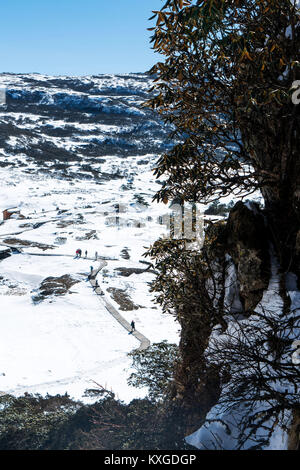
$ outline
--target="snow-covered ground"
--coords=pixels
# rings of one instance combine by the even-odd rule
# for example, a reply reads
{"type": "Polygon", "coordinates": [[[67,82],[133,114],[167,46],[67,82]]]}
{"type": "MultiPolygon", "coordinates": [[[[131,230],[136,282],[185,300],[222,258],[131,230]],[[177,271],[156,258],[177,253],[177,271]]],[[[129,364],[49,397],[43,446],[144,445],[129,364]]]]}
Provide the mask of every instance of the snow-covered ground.
{"type": "MultiPolygon", "coordinates": [[[[73,258],[76,249],[80,248],[92,258],[96,255],[108,257],[107,267],[98,275],[98,279],[111,302],[118,308],[120,307],[105,289],[112,287],[124,290],[138,309],[121,313],[128,321],[135,320],[137,329],[153,342],[163,341],[178,342],[178,327],[173,318],[162,314],[148,290],[148,284],[154,276],[150,273],[132,274],[127,277],[121,276],[116,269],[120,267],[146,269],[147,265],[141,263],[145,249],[165,230],[157,221],[160,210],[166,209],[150,203],[155,185],[147,166],[143,172],[139,166],[139,172],[129,190],[123,191],[119,188],[123,181],[115,180],[99,185],[92,182],[67,181],[37,174],[29,175],[20,170],[6,168],[0,170],[2,185],[0,192],[1,210],[16,205],[25,219],[11,219],[0,225],[0,242],[17,239],[16,246],[21,246],[23,240],[49,245],[49,249],[42,250],[37,246],[24,246],[21,254],[15,254],[0,262],[1,278],[0,293],[1,308],[0,375],[0,391],[16,394],[27,392],[54,393],[67,393],[81,399],[85,389],[94,387],[94,381],[112,390],[123,400],[128,400],[146,393],[128,386],[126,381],[130,372],[131,361],[126,355],[140,344],[122,328],[110,315],[99,298],[95,296],[86,278],[91,266],[97,267],[97,262],[83,259],[77,260],[73,258]],[[50,276],[58,277],[68,273],[80,281],[65,296],[51,296],[36,305],[31,298],[44,279],[50,276]],[[133,197],[135,193],[144,195],[150,207],[135,204],[133,197]],[[116,225],[114,203],[120,203],[120,226],[116,225]],[[121,252],[125,249],[131,259],[124,259],[121,252]],[[32,224],[44,223],[33,229],[32,224]],[[33,256],[35,252],[44,256],[33,256]],[[70,256],[50,256],[57,254],[70,256]]],[[[126,166],[134,167],[135,157],[126,159],[126,166]]]]}
{"type": "Polygon", "coordinates": [[[166,206],[150,202],[159,186],[152,173],[158,155],[168,144],[168,130],[153,112],[141,107],[151,85],[151,78],[145,74],[103,75],[88,77],[52,77],[36,74],[0,74],[0,86],[6,88],[6,106],[0,108],[0,211],[15,206],[20,209],[23,219],[15,217],[0,224],[0,248],[6,243],[22,248],[22,252],[0,261],[0,391],[18,395],[26,392],[46,394],[68,393],[73,397],[90,401],[82,396],[86,389],[95,387],[95,382],[113,391],[123,400],[128,401],[135,397],[144,396],[146,391],[127,386],[127,380],[131,371],[131,361],[126,354],[139,346],[139,342],[123,328],[106,310],[102,300],[94,294],[86,278],[91,266],[97,267],[97,262],[89,259],[73,260],[75,251],[79,248],[93,260],[96,252],[107,259],[107,265],[97,276],[108,300],[118,309],[122,307],[114,289],[120,290],[134,306],[133,310],[119,310],[126,320],[134,320],[137,329],[153,343],[164,340],[179,343],[179,326],[172,317],[163,314],[149,292],[149,283],[155,274],[138,272],[147,267],[143,253],[166,229],[157,219],[167,211],[166,206]],[[59,277],[68,274],[77,281],[65,295],[49,295],[38,303],[33,300],[41,284],[47,277],[59,277]],[[125,277],[117,268],[138,270],[125,277]]]}
{"type": "Polygon", "coordinates": [[[149,291],[149,284],[155,274],[139,270],[148,268],[143,254],[154,241],[167,232],[164,215],[171,210],[163,204],[152,203],[152,197],[162,184],[152,174],[159,154],[170,144],[167,137],[170,129],[161,123],[158,116],[140,106],[152,84],[149,76],[141,74],[118,76],[70,77],[48,77],[36,74],[22,75],[0,74],[0,86],[7,87],[7,106],[0,109],[0,211],[16,206],[24,218],[15,217],[0,224],[0,248],[9,244],[23,250],[0,262],[0,391],[19,395],[25,392],[47,394],[66,393],[89,402],[83,395],[86,389],[95,387],[95,382],[115,392],[124,401],[145,395],[146,391],[129,387],[126,382],[131,372],[131,361],[127,355],[140,344],[118,324],[105,308],[102,300],[94,294],[86,278],[91,266],[97,267],[94,257],[96,252],[107,260],[107,266],[98,274],[98,280],[107,298],[127,321],[135,320],[137,329],[153,343],[163,341],[179,343],[179,325],[173,317],[162,313],[149,291]],[[40,303],[33,301],[41,284],[48,277],[59,277],[67,274],[77,281],[64,296],[47,295],[40,303]],[[79,248],[93,260],[74,260],[75,251],[79,248]],[[132,303],[133,310],[123,310],[122,295],[132,303]]]}
{"type": "Polygon", "coordinates": [[[133,155],[143,156],[147,153],[160,153],[172,143],[168,138],[170,127],[163,125],[158,114],[140,105],[149,97],[152,80],[148,74],[106,75],[79,77],[54,77],[37,74],[0,74],[0,89],[6,89],[6,106],[0,106],[0,150],[2,158],[1,165],[7,164],[17,167],[23,164],[27,165],[30,161],[39,162],[41,172],[54,172],[73,177],[71,162],[84,164],[86,169],[77,167],[77,176],[102,179],[98,168],[91,168],[90,164],[99,162],[99,157],[113,156],[118,155],[123,157],[133,155]]]}

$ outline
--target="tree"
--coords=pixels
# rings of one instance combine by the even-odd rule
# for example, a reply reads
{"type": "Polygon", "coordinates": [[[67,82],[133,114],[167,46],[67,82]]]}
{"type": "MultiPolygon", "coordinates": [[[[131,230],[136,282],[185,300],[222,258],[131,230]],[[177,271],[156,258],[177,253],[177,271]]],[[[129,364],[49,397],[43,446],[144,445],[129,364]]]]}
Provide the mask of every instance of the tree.
{"type": "MultiPolygon", "coordinates": [[[[212,203],[221,197],[235,194],[244,198],[258,190],[264,199],[264,209],[239,203],[231,210],[228,222],[210,225],[201,251],[186,251],[184,240],[158,240],[148,252],[156,264],[155,268],[160,274],[151,286],[164,310],[175,314],[182,327],[179,364],[175,373],[177,389],[176,398],[191,403],[189,414],[194,416],[190,423],[203,420],[203,415],[216,403],[236,407],[244,405],[237,413],[241,416],[240,433],[250,428],[255,431],[271,424],[270,432],[259,445],[265,445],[279,421],[278,413],[290,418],[288,411],[299,413],[299,400],[295,399],[299,382],[298,370],[293,364],[284,362],[291,349],[291,333],[296,334],[299,322],[298,306],[287,284],[288,275],[295,273],[300,277],[300,162],[298,158],[300,118],[298,92],[300,73],[299,49],[300,43],[300,10],[298,2],[289,0],[167,0],[160,11],[155,11],[152,19],[156,19],[152,41],[154,49],[166,58],[153,67],[155,95],[146,105],[158,111],[166,122],[174,126],[173,136],[180,142],[159,158],[155,171],[157,177],[164,176],[164,182],[154,199],[165,202],[175,199],[191,202],[212,203]],[[266,311],[266,300],[262,316],[263,334],[258,334],[254,319],[271,276],[276,277],[282,302],[277,304],[272,318],[266,311]],[[240,296],[242,322],[237,324],[233,334],[231,324],[237,322],[228,302],[228,291],[240,296]],[[247,372],[247,360],[258,361],[258,367],[267,363],[257,382],[257,374],[240,373],[239,365],[247,372]],[[280,337],[287,321],[291,329],[285,338],[285,348],[279,349],[280,337]],[[293,391],[289,396],[278,392],[272,381],[272,373],[277,384],[293,391]],[[265,398],[263,412],[252,413],[265,398]],[[219,339],[215,337],[214,327],[220,327],[222,335],[219,339]],[[206,350],[209,345],[214,354],[207,357],[206,350]],[[246,334],[248,341],[245,346],[241,340],[246,334]],[[247,389],[253,390],[252,394],[242,394],[247,389]],[[271,344],[265,333],[272,336],[271,344]],[[247,337],[246,326],[252,334],[247,337]],[[276,359],[270,362],[270,355],[276,359]]],[[[293,290],[300,289],[298,279],[293,290]]],[[[242,444],[245,436],[239,435],[238,439],[242,444]]]]}
{"type": "Polygon", "coordinates": [[[175,125],[174,133],[181,142],[159,159],[155,174],[159,177],[163,174],[168,178],[156,196],[157,201],[180,197],[187,201],[207,202],[232,193],[245,195],[259,189],[264,197],[266,212],[273,238],[284,269],[295,259],[296,238],[300,221],[300,162],[298,157],[300,120],[299,106],[292,102],[293,85],[300,77],[300,17],[296,2],[287,0],[168,0],[160,11],[155,11],[156,24],[152,40],[154,50],[165,56],[165,60],[156,64],[151,71],[156,76],[154,89],[158,93],[147,105],[159,111],[165,121],[175,125]]]}
{"type": "Polygon", "coordinates": [[[51,433],[60,426],[67,422],[76,412],[81,407],[81,403],[73,401],[68,395],[60,395],[43,397],[39,395],[26,394],[21,397],[14,397],[10,395],[1,396],[0,401],[0,450],[22,450],[43,449],[51,433]]]}
{"type": "Polygon", "coordinates": [[[133,358],[133,367],[137,370],[131,374],[128,380],[129,385],[139,388],[148,387],[150,399],[160,401],[164,399],[168,391],[172,379],[172,375],[174,371],[174,366],[178,352],[178,347],[174,344],[167,343],[165,340],[160,343],[153,343],[148,349],[140,351],[134,351],[128,355],[133,358]]]}
{"type": "MultiPolygon", "coordinates": [[[[291,419],[290,410],[300,410],[299,381],[299,367],[291,357],[291,344],[297,336],[300,325],[300,315],[292,313],[283,318],[279,309],[269,307],[269,309],[256,312],[248,320],[232,322],[226,333],[211,339],[206,355],[208,363],[214,363],[219,366],[220,374],[223,384],[222,393],[215,412],[210,414],[215,415],[215,421],[220,421],[227,427],[229,432],[236,432],[231,422],[235,421],[239,429],[236,438],[236,448],[240,449],[267,445],[277,425],[280,424],[282,429],[288,430],[291,419]]],[[[209,433],[213,421],[207,420],[206,427],[209,433]]]]}
{"type": "Polygon", "coordinates": [[[181,327],[179,351],[178,357],[174,365],[175,369],[173,373],[173,386],[169,387],[168,399],[174,400],[177,416],[182,418],[186,425],[185,433],[194,431],[219,396],[219,389],[218,370],[215,366],[207,367],[204,355],[213,326],[223,321],[218,308],[214,308],[214,301],[210,296],[206,287],[207,283],[211,278],[216,297],[219,293],[208,257],[209,247],[207,242],[201,252],[185,249],[185,240],[165,240],[156,241],[146,254],[155,262],[155,267],[158,274],[151,286],[151,291],[156,293],[156,301],[161,305],[163,312],[171,314],[175,316],[181,327]]]}

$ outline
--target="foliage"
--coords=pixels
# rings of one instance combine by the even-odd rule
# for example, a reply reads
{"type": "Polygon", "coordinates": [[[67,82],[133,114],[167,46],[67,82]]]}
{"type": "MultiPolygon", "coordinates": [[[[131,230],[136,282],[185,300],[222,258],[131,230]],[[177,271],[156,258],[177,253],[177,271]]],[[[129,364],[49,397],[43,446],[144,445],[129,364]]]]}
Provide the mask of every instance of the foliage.
{"type": "MultiPolygon", "coordinates": [[[[117,399],[113,393],[96,384],[95,388],[86,391],[86,395],[92,397],[98,401],[90,405],[85,405],[80,402],[71,400],[67,395],[61,396],[48,396],[32,395],[26,394],[20,398],[7,395],[0,398],[0,450],[67,450],[71,449],[84,450],[152,449],[185,449],[189,447],[184,441],[184,427],[180,418],[174,411],[163,402],[157,403],[152,398],[136,399],[126,404],[117,399]]],[[[170,362],[176,349],[173,345],[164,344],[153,348],[157,357],[162,350],[168,351],[170,362]]],[[[156,382],[154,396],[162,396],[163,391],[159,390],[160,383],[157,379],[156,371],[153,371],[156,382]]],[[[152,373],[144,363],[143,368],[150,382],[152,373]]],[[[161,386],[165,388],[168,378],[166,373],[166,379],[161,382],[161,386]]],[[[135,366],[140,361],[134,360],[135,366]]]]}
{"type": "Polygon", "coordinates": [[[26,394],[19,398],[8,395],[0,397],[0,450],[12,449],[16,450],[37,449],[43,448],[50,432],[67,420],[78,408],[81,404],[71,400],[67,395],[48,396],[44,397],[37,395],[26,394]]]}
{"type": "Polygon", "coordinates": [[[161,239],[155,242],[145,255],[150,257],[155,262],[155,269],[158,273],[151,285],[151,291],[156,294],[156,301],[161,305],[163,312],[173,314],[181,327],[178,359],[175,364],[172,387],[170,387],[171,395],[183,414],[187,428],[193,432],[208,411],[218,397],[219,391],[217,367],[207,367],[204,358],[204,353],[213,327],[218,323],[225,324],[222,316],[223,312],[222,291],[212,269],[212,263],[209,259],[209,255],[212,245],[216,243],[217,238],[213,241],[206,240],[202,251],[190,249],[186,250],[185,240],[175,240],[161,239]],[[190,422],[190,426],[186,423],[190,422]]]}
{"type": "Polygon", "coordinates": [[[149,203],[145,200],[143,196],[139,194],[135,194],[134,196],[134,200],[139,204],[143,205],[147,207],[149,206],[149,203]]]}
{"type": "Polygon", "coordinates": [[[215,215],[226,216],[234,205],[233,201],[231,201],[231,203],[227,205],[218,201],[214,201],[213,203],[209,205],[209,206],[204,212],[204,214],[211,215],[215,215]]]}
{"type": "MultiPolygon", "coordinates": [[[[286,0],[167,0],[161,10],[154,12],[155,25],[152,40],[154,50],[163,56],[163,60],[155,65],[151,71],[156,79],[153,90],[157,93],[146,105],[157,110],[165,121],[174,127],[173,136],[180,142],[158,160],[154,175],[166,178],[154,199],[166,203],[175,199],[188,202],[214,203],[208,210],[215,213],[222,208],[218,203],[220,197],[235,194],[244,197],[259,189],[264,197],[265,206],[264,215],[283,271],[291,269],[298,273],[295,245],[300,224],[299,198],[300,182],[299,178],[300,166],[298,155],[300,119],[299,107],[292,102],[292,85],[300,76],[300,17],[294,1],[286,0]]],[[[226,241],[221,239],[223,230],[215,230],[211,226],[201,252],[186,250],[184,241],[158,240],[147,253],[154,261],[158,275],[151,286],[164,311],[175,314],[182,327],[180,349],[181,366],[176,370],[177,389],[185,401],[196,402],[197,397],[212,395],[212,389],[196,386],[207,381],[209,368],[214,365],[220,373],[220,380],[232,376],[226,397],[228,405],[245,403],[251,410],[264,397],[276,410],[291,407],[291,402],[283,402],[280,394],[270,393],[270,377],[258,368],[250,380],[247,374],[247,356],[240,337],[246,334],[241,328],[241,336],[233,335],[231,346],[222,344],[210,362],[204,353],[214,325],[220,323],[222,332],[227,331],[227,321],[224,301],[226,241]],[[263,384],[261,396],[258,390],[258,383],[263,384]],[[248,387],[254,393],[247,395],[248,387]]],[[[247,352],[256,354],[255,335],[250,334],[247,352]]],[[[265,425],[272,412],[261,417],[260,426],[265,425]]],[[[282,370],[276,369],[279,383],[282,370]]],[[[245,420],[249,425],[249,415],[244,414],[245,420]]],[[[296,377],[289,385],[297,385],[296,377]]],[[[270,357],[260,355],[267,362],[270,357]]],[[[263,341],[258,333],[257,341],[263,341]]]]}
{"type": "Polygon", "coordinates": [[[221,410],[230,417],[230,422],[234,416],[235,426],[239,428],[239,434],[236,444],[240,450],[247,441],[251,440],[258,446],[262,447],[268,443],[278,424],[286,431],[289,427],[291,416],[291,410],[300,410],[299,383],[299,365],[293,363],[292,357],[293,351],[292,343],[297,338],[300,324],[300,316],[296,310],[285,317],[277,307],[272,309],[263,309],[261,313],[255,312],[246,320],[233,322],[224,334],[218,335],[211,339],[206,355],[208,363],[213,363],[219,366],[223,389],[218,405],[221,410]]]}
{"type": "Polygon", "coordinates": [[[0,430],[0,450],[64,450],[75,449],[80,450],[113,449],[184,449],[188,447],[184,440],[184,429],[179,421],[178,416],[162,404],[158,404],[147,398],[134,400],[128,404],[123,403],[115,398],[114,393],[98,390],[99,397],[97,402],[91,405],[85,405],[79,402],[72,401],[68,396],[48,396],[31,395],[27,394],[21,397],[15,397],[8,395],[1,397],[0,430]]]}
{"type": "Polygon", "coordinates": [[[94,404],[81,407],[76,414],[60,427],[53,430],[49,437],[49,441],[46,447],[48,449],[111,450],[166,449],[187,448],[183,440],[184,435],[182,429],[177,425],[176,416],[171,416],[163,407],[146,398],[134,400],[126,405],[109,394],[94,404]],[[179,428],[182,433],[179,435],[179,428]]]}
{"type": "Polygon", "coordinates": [[[182,141],[159,159],[155,173],[159,177],[163,174],[168,178],[156,196],[156,200],[165,200],[180,196],[186,200],[207,202],[232,193],[250,192],[257,188],[261,189],[265,198],[272,200],[272,189],[283,188],[298,155],[299,141],[299,108],[292,103],[292,83],[300,77],[299,45],[300,41],[299,12],[290,0],[168,0],[160,11],[155,11],[152,19],[156,19],[152,41],[154,50],[166,57],[164,61],[158,62],[151,71],[156,77],[155,90],[157,95],[146,104],[157,110],[165,121],[173,124],[175,128],[174,134],[182,141]]]}
{"type": "Polygon", "coordinates": [[[148,349],[140,351],[134,351],[128,355],[133,358],[133,367],[137,370],[131,374],[128,380],[128,384],[138,388],[147,387],[148,389],[148,395],[151,400],[163,400],[166,396],[173,376],[175,363],[178,355],[178,347],[174,344],[170,344],[165,341],[152,344],[148,349]]]}
{"type": "Polygon", "coordinates": [[[156,292],[156,302],[161,305],[163,312],[175,315],[182,327],[182,319],[186,317],[186,321],[194,322],[199,316],[199,312],[205,310],[210,311],[212,316],[214,310],[210,299],[207,293],[206,283],[213,274],[208,257],[209,244],[212,243],[207,240],[201,252],[197,250],[186,249],[186,244],[184,239],[173,240],[167,239],[158,239],[143,256],[150,257],[155,263],[155,269],[158,273],[151,285],[151,292],[156,292]]]}

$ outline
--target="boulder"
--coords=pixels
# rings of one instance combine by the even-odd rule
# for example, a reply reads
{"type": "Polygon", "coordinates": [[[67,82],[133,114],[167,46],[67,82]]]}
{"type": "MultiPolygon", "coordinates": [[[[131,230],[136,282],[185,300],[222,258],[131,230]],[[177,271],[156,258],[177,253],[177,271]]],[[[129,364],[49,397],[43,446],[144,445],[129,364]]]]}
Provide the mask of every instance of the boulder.
{"type": "Polygon", "coordinates": [[[68,274],[58,277],[49,277],[43,280],[40,286],[37,290],[32,297],[33,303],[38,303],[44,300],[49,297],[53,296],[57,296],[64,295],[71,292],[70,290],[72,286],[79,282],[79,280],[75,279],[68,274]]]}

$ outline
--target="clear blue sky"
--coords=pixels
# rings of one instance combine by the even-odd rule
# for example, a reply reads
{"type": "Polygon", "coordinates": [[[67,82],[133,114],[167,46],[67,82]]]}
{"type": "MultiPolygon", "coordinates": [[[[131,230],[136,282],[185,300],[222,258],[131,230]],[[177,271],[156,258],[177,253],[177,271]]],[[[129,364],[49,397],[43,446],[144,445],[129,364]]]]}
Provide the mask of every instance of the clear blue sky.
{"type": "Polygon", "coordinates": [[[153,22],[149,22],[148,18],[152,15],[152,10],[157,10],[164,4],[164,0],[1,0],[0,10],[1,14],[0,41],[0,72],[36,72],[57,75],[78,75],[107,73],[144,72],[161,58],[151,50],[149,42],[150,33],[147,28],[153,26],[153,22]]]}

